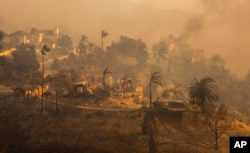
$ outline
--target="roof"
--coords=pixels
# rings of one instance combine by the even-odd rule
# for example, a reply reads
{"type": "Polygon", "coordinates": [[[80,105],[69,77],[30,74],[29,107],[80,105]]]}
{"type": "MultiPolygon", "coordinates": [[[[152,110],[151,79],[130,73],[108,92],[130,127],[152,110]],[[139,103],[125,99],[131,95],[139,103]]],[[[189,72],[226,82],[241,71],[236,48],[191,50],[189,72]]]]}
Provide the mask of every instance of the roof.
{"type": "Polygon", "coordinates": [[[19,31],[14,32],[8,35],[11,37],[15,37],[26,36],[28,34],[26,32],[22,31],[19,30],[19,31]]]}
{"type": "Polygon", "coordinates": [[[47,29],[45,30],[41,30],[34,28],[32,28],[30,33],[32,34],[36,34],[43,33],[46,35],[55,35],[54,30],[47,29]]]}

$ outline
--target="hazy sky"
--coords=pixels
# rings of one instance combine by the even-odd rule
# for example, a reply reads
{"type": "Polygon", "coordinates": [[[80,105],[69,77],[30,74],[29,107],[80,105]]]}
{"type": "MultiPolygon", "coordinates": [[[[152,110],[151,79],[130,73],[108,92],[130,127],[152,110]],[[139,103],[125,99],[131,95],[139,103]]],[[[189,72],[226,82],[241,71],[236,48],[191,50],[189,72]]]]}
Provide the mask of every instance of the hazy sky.
{"type": "Polygon", "coordinates": [[[125,35],[134,38],[142,38],[148,45],[148,49],[151,50],[151,45],[163,38],[167,38],[170,33],[176,36],[185,35],[187,38],[187,43],[193,47],[205,50],[206,57],[216,54],[223,56],[226,60],[226,65],[234,72],[241,76],[245,75],[250,67],[249,57],[250,57],[250,1],[248,0],[0,0],[0,29],[10,33],[16,30],[22,30],[29,31],[32,27],[36,27],[40,29],[44,29],[53,28],[57,26],[65,33],[69,34],[77,42],[81,34],[87,35],[90,41],[94,42],[100,46],[100,30],[106,30],[111,34],[105,38],[105,46],[109,45],[113,41],[118,40],[120,35],[125,35]]]}
{"type": "Polygon", "coordinates": [[[171,8],[172,9],[176,8],[186,10],[197,12],[201,11],[200,5],[200,1],[198,0],[127,0],[133,2],[141,3],[149,5],[158,9],[167,9],[171,8]]]}

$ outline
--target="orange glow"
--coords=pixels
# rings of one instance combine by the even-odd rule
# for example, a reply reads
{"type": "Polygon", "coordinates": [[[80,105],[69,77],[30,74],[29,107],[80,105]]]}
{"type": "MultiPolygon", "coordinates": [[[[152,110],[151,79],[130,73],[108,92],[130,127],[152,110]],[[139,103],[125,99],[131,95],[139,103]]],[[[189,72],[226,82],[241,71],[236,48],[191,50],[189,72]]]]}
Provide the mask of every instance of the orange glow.
{"type": "Polygon", "coordinates": [[[11,48],[11,49],[3,51],[0,53],[0,56],[7,56],[11,54],[12,52],[16,50],[16,48],[11,48]]]}

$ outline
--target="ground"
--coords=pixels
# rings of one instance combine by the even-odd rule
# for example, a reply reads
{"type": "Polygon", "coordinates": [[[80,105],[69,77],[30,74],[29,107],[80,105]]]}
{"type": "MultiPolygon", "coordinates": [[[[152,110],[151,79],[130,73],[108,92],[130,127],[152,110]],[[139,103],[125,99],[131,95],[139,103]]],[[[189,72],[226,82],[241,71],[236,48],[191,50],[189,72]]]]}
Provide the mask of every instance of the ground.
{"type": "Polygon", "coordinates": [[[70,99],[59,99],[59,113],[56,115],[54,99],[47,100],[44,113],[40,113],[40,102],[22,99],[14,100],[0,100],[0,153],[30,153],[34,152],[41,153],[97,153],[144,153],[153,152],[152,148],[150,144],[155,144],[157,153],[195,153],[228,153],[229,135],[235,135],[250,136],[250,127],[245,123],[235,120],[231,129],[227,135],[223,135],[219,142],[219,150],[213,150],[213,138],[209,131],[197,118],[194,114],[186,113],[182,120],[178,114],[164,111],[159,109],[155,110],[143,109],[136,105],[128,104],[123,101],[110,98],[96,101],[92,99],[84,100],[74,98],[70,99]],[[147,128],[147,133],[143,133],[143,125],[152,125],[151,133],[147,128]]]}

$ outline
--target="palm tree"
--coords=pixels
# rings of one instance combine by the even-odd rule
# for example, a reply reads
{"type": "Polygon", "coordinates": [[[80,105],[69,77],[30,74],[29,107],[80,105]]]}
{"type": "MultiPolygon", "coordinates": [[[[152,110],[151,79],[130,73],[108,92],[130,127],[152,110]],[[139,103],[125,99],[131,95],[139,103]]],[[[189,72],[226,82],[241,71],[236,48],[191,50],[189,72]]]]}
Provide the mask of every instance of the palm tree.
{"type": "Polygon", "coordinates": [[[129,87],[132,87],[132,79],[125,76],[121,81],[121,88],[123,89],[124,97],[126,96],[127,90],[129,87]]]}
{"type": "Polygon", "coordinates": [[[161,62],[161,61],[166,60],[167,60],[168,48],[167,44],[164,42],[160,42],[158,43],[153,45],[152,49],[154,56],[154,58],[156,59],[157,65],[158,70],[161,62]]]}
{"type": "Polygon", "coordinates": [[[103,72],[103,88],[106,89],[105,76],[108,74],[113,73],[107,69],[109,68],[106,68],[103,72]]]}
{"type": "Polygon", "coordinates": [[[43,113],[44,98],[43,94],[44,84],[44,55],[46,55],[46,53],[50,51],[50,47],[49,49],[47,45],[44,45],[41,50],[42,56],[42,86],[41,101],[41,112],[43,113]]]}
{"type": "Polygon", "coordinates": [[[159,72],[153,72],[155,73],[151,73],[149,84],[149,89],[150,103],[150,108],[152,108],[152,83],[160,85],[162,87],[161,81],[161,77],[157,74],[159,74],[159,72]]]}
{"type": "Polygon", "coordinates": [[[188,95],[191,103],[195,103],[202,107],[202,113],[205,113],[205,105],[209,102],[218,101],[219,99],[217,88],[217,85],[216,85],[214,80],[210,77],[209,76],[205,76],[199,80],[195,78],[191,84],[191,86],[187,89],[189,90],[189,94],[188,95]]]}
{"type": "Polygon", "coordinates": [[[168,65],[167,70],[168,74],[172,74],[170,73],[174,71],[174,65],[177,60],[177,56],[175,56],[172,54],[168,54],[167,58],[166,58],[168,65]]]}
{"type": "Polygon", "coordinates": [[[109,33],[105,31],[101,31],[101,39],[102,51],[103,49],[103,38],[109,35],[109,33]]]}

